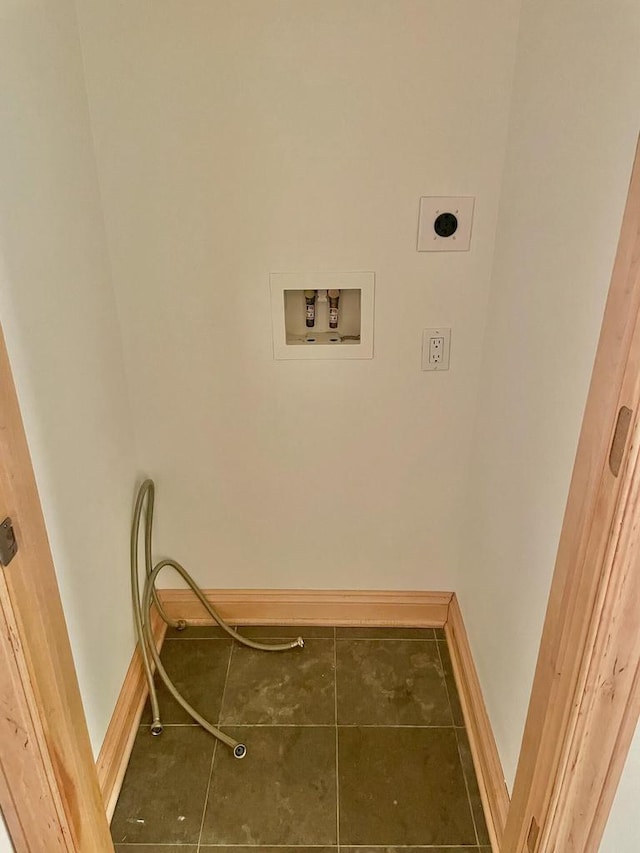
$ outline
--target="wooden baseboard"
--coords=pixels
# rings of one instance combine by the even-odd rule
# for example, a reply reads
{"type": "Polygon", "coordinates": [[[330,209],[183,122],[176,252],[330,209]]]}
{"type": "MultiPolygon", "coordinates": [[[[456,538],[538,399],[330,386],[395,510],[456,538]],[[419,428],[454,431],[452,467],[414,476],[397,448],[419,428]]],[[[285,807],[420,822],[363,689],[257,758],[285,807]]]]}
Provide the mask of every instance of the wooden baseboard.
{"type": "MultiPolygon", "coordinates": [[[[148,689],[141,656],[136,647],[104,739],[96,764],[99,784],[108,820],[112,817],[130,756],[138,727],[148,693],[148,689]]],[[[166,631],[166,625],[154,608],[151,617],[151,625],[156,647],[160,650],[166,631]]]]}
{"type": "MultiPolygon", "coordinates": [[[[451,592],[393,591],[257,590],[226,590],[204,590],[207,599],[222,617],[233,624],[358,625],[366,624],[388,626],[442,627],[446,623],[451,592]]],[[[186,619],[191,625],[211,624],[211,618],[190,590],[180,589],[159,589],[160,599],[169,617],[186,619]]]]}
{"type": "Polygon", "coordinates": [[[510,804],[510,800],[501,763],[466,632],[456,594],[451,597],[445,631],[453,664],[454,673],[459,693],[489,833],[494,851],[500,850],[510,804]]]}

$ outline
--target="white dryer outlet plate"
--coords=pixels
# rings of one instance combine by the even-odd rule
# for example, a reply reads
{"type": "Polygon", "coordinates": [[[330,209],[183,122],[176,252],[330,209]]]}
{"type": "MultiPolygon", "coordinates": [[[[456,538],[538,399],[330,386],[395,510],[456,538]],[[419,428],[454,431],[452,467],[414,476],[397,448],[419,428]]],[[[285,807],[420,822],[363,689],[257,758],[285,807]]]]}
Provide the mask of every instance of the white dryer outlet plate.
{"type": "Polygon", "coordinates": [[[475,198],[471,197],[422,197],[420,200],[417,247],[417,251],[468,251],[470,246],[475,198]]]}

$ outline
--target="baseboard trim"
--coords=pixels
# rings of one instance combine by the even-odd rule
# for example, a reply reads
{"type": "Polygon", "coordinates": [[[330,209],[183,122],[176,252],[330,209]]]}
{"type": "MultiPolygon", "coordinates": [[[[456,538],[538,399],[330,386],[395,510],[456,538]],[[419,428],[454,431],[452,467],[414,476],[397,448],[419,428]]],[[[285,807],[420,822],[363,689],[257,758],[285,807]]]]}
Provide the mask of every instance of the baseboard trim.
{"type": "Polygon", "coordinates": [[[455,678],[459,693],[489,833],[494,851],[500,851],[510,803],[502,767],[467,635],[456,594],[451,597],[445,631],[453,664],[455,678]]]}
{"type": "MultiPolygon", "coordinates": [[[[137,645],[127,672],[96,763],[97,774],[107,817],[111,821],[135,739],[136,733],[148,694],[148,688],[141,657],[137,645]]],[[[157,649],[161,648],[167,626],[154,608],[151,617],[151,626],[157,649]]]]}
{"type": "MultiPolygon", "coordinates": [[[[449,603],[452,597],[451,592],[326,590],[225,590],[204,590],[205,595],[223,618],[234,624],[354,625],[367,624],[385,626],[443,627],[447,619],[449,603]]],[[[211,624],[211,618],[191,591],[183,589],[164,589],[159,591],[161,601],[168,617],[185,619],[191,624],[198,625],[211,624]]]]}

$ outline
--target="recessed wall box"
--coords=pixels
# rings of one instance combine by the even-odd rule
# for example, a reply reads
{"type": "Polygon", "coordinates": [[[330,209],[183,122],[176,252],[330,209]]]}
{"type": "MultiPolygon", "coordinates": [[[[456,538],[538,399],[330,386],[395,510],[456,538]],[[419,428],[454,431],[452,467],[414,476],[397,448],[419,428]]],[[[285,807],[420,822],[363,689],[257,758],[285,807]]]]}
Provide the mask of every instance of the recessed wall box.
{"type": "Polygon", "coordinates": [[[272,273],[270,278],[274,359],[364,359],[373,358],[374,272],[342,272],[338,273],[272,273]]]}
{"type": "Polygon", "coordinates": [[[471,234],[475,199],[471,197],[422,197],[420,200],[417,251],[468,251],[470,247],[471,234]]]}

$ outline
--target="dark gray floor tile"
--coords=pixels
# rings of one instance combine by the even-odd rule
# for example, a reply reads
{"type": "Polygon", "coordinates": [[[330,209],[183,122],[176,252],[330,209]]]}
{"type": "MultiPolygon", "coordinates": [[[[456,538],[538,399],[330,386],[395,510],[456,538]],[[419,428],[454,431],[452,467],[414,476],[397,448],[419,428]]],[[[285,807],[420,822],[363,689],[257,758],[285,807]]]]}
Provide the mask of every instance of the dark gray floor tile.
{"type": "Polygon", "coordinates": [[[463,769],[468,786],[470,799],[478,837],[478,841],[480,845],[489,845],[490,843],[482,802],[475,772],[471,750],[467,734],[464,729],[456,729],[457,733],[459,746],[463,769]]]}
{"type": "Polygon", "coordinates": [[[390,627],[382,627],[361,626],[357,627],[338,627],[336,631],[337,638],[355,639],[359,638],[366,639],[435,639],[434,629],[430,628],[390,627]]]}
{"type": "Polygon", "coordinates": [[[334,637],[334,628],[325,626],[306,626],[302,625],[294,626],[240,626],[237,628],[238,632],[251,639],[281,639],[296,638],[301,635],[304,639],[322,638],[331,639],[334,637]]]}
{"type": "Polygon", "coordinates": [[[197,845],[187,845],[153,844],[149,845],[145,844],[123,844],[125,845],[116,844],[115,849],[116,853],[197,853],[197,845]]]}
{"type": "Polygon", "coordinates": [[[152,844],[197,843],[199,834],[214,747],[214,739],[199,727],[174,727],[165,729],[161,736],[153,737],[144,729],[139,729],[111,825],[111,833],[115,843],[148,843],[152,844]]]}
{"type": "Polygon", "coordinates": [[[221,718],[222,723],[228,725],[257,724],[318,725],[335,723],[334,664],[334,643],[330,640],[309,640],[304,647],[281,652],[267,653],[235,645],[232,653],[221,718]]]}
{"type": "MultiPolygon", "coordinates": [[[[204,639],[195,639],[182,642],[174,640],[165,642],[161,652],[161,660],[169,676],[185,699],[204,717],[215,724],[219,716],[232,641],[204,639]]],[[[155,680],[160,707],[161,719],[164,724],[190,724],[194,722],[190,717],[173,698],[157,675],[155,680]]],[[[151,720],[150,703],[147,701],[141,723],[148,724],[151,720]]]]}
{"type": "Polygon", "coordinates": [[[339,751],[340,838],[343,845],[475,845],[476,839],[456,739],[456,730],[451,728],[350,728],[338,729],[339,751]]]}
{"type": "MultiPolygon", "coordinates": [[[[475,846],[447,846],[443,847],[425,846],[349,846],[340,845],[340,851],[350,851],[350,853],[484,853],[485,848],[479,848],[475,846]]],[[[491,849],[487,848],[488,853],[491,853],[491,849]]]]}
{"type": "Polygon", "coordinates": [[[202,639],[206,638],[217,639],[229,639],[229,634],[217,625],[213,624],[212,625],[190,626],[182,631],[168,627],[165,635],[165,639],[202,639]]]}
{"type": "MultiPolygon", "coordinates": [[[[333,853],[338,850],[338,846],[327,846],[323,847],[315,846],[301,849],[299,846],[293,847],[270,846],[267,853],[333,853]]],[[[200,845],[200,851],[210,851],[210,853],[260,853],[261,847],[252,845],[248,846],[241,846],[235,845],[231,846],[209,845],[200,845]]],[[[452,853],[456,853],[455,849],[452,853]]],[[[139,852],[144,853],[144,851],[139,852]]],[[[431,853],[431,851],[426,852],[431,853]]]]}
{"type": "Polygon", "coordinates": [[[435,628],[434,631],[436,638],[437,639],[441,640],[445,640],[446,636],[444,628],[435,628]]]}
{"type": "Polygon", "coordinates": [[[451,711],[437,645],[434,641],[342,640],[337,642],[337,685],[338,723],[345,725],[452,725],[451,711]]]}
{"type": "Polygon", "coordinates": [[[226,732],[239,739],[246,739],[247,757],[240,761],[233,758],[229,750],[217,748],[202,836],[202,844],[289,845],[336,845],[336,806],[335,729],[328,727],[264,727],[252,729],[224,727],[226,732]]]}
{"type": "Polygon", "coordinates": [[[465,724],[462,708],[456,683],[449,649],[446,641],[438,641],[444,674],[450,701],[454,725],[459,726],[464,726],[465,724]]]}

